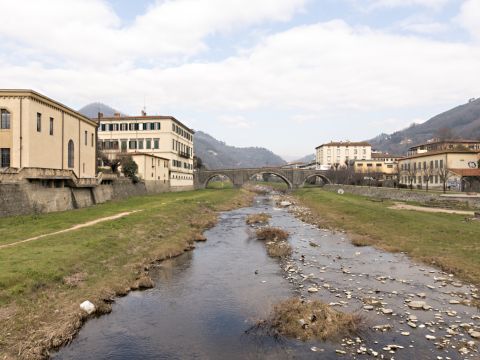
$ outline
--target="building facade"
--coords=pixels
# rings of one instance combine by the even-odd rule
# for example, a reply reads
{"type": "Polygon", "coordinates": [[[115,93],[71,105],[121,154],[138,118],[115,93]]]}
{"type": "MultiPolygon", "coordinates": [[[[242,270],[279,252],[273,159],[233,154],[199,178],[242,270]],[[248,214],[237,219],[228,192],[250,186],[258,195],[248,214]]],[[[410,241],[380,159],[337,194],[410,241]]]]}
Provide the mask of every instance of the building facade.
{"type": "Polygon", "coordinates": [[[450,150],[465,150],[480,151],[480,141],[476,140],[450,140],[448,141],[433,141],[411,147],[409,149],[407,153],[409,157],[410,156],[424,153],[433,151],[450,150]]]}
{"type": "Polygon", "coordinates": [[[380,153],[371,153],[371,159],[363,160],[354,160],[354,170],[356,173],[369,174],[377,174],[381,176],[381,180],[395,180],[399,173],[399,160],[404,158],[400,156],[380,153]]]}
{"type": "Polygon", "coordinates": [[[99,150],[111,157],[121,154],[133,155],[137,153],[151,155],[168,160],[170,187],[193,187],[193,140],[194,132],[172,116],[148,116],[143,113],[140,117],[129,117],[117,115],[113,117],[107,117],[99,116],[98,141],[99,150]]]}
{"type": "Polygon", "coordinates": [[[35,168],[39,174],[43,170],[69,170],[78,178],[96,178],[96,134],[97,124],[88,118],[60,103],[32,90],[0,90],[0,150],[1,160],[0,167],[4,169],[11,168],[16,169],[35,168]]]}
{"type": "Polygon", "coordinates": [[[399,161],[400,175],[400,183],[409,186],[423,188],[427,186],[430,188],[437,188],[441,189],[444,185],[449,189],[459,191],[463,189],[462,182],[464,170],[468,169],[473,170],[478,169],[479,165],[480,156],[478,151],[464,150],[441,150],[439,151],[431,151],[410,156],[399,161]]]}
{"type": "Polygon", "coordinates": [[[316,149],[316,158],[317,168],[322,169],[328,169],[331,167],[343,167],[351,161],[358,160],[365,160],[370,159],[372,150],[370,144],[366,142],[332,142],[320,145],[316,149]]]}

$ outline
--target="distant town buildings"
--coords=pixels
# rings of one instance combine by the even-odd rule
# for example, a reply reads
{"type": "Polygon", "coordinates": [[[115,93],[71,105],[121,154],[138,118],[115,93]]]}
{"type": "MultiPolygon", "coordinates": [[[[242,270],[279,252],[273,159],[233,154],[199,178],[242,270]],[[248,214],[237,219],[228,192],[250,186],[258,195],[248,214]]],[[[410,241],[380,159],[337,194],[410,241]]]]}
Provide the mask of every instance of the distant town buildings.
{"type": "MultiPolygon", "coordinates": [[[[480,169],[478,169],[480,158],[480,150],[448,149],[446,150],[432,150],[411,155],[399,161],[400,183],[407,186],[423,188],[427,187],[432,188],[441,188],[446,187],[449,189],[458,191],[472,188],[480,176],[480,169]]],[[[449,147],[450,142],[446,142],[442,144],[436,144],[440,147],[449,147]]]]}
{"type": "MultiPolygon", "coordinates": [[[[123,155],[146,154],[154,158],[146,161],[155,161],[165,164],[162,160],[168,161],[168,178],[172,187],[193,187],[193,141],[194,131],[189,128],[172,116],[148,116],[143,112],[141,116],[122,116],[118,114],[112,117],[104,117],[100,113],[97,120],[99,124],[98,135],[98,144],[99,150],[111,158],[123,155]]],[[[149,169],[139,166],[139,175],[144,179],[153,179],[152,173],[149,169]]],[[[163,180],[162,175],[158,174],[155,180],[163,180]]]]}
{"type": "Polygon", "coordinates": [[[96,178],[96,132],[97,124],[90,119],[62,104],[32,90],[20,90],[0,90],[0,142],[1,168],[14,170],[31,169],[26,177],[31,180],[38,179],[44,181],[55,180],[57,185],[63,186],[63,180],[71,178],[81,179],[96,178]],[[47,173],[46,170],[59,170],[55,173],[51,172],[47,173]]]}
{"type": "Polygon", "coordinates": [[[469,150],[476,151],[480,152],[480,141],[476,140],[443,140],[445,141],[437,140],[429,142],[410,147],[407,153],[407,156],[411,156],[424,153],[433,151],[450,150],[469,150]]]}
{"type": "Polygon", "coordinates": [[[372,148],[370,144],[366,142],[351,142],[347,141],[345,142],[332,142],[318,146],[316,149],[316,158],[317,168],[323,170],[327,170],[332,167],[337,168],[347,166],[350,161],[355,160],[366,160],[371,158],[372,148]]]}
{"type": "Polygon", "coordinates": [[[380,177],[377,179],[382,181],[389,180],[394,180],[398,173],[398,161],[403,158],[403,156],[386,154],[384,153],[372,152],[371,159],[365,160],[354,160],[353,165],[355,173],[359,173],[364,174],[367,176],[371,176],[380,177]]]}

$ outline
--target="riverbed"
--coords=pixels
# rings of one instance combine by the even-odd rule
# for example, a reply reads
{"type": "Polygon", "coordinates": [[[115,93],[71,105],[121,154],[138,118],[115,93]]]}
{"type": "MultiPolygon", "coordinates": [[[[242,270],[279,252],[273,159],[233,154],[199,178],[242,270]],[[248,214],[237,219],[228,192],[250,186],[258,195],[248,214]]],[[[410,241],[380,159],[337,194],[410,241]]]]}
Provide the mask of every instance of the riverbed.
{"type": "Polygon", "coordinates": [[[158,264],[150,274],[156,284],[155,288],[142,292],[134,292],[116,301],[111,314],[88,321],[71,344],[51,356],[55,359],[267,359],[320,358],[325,359],[378,357],[400,359],[455,359],[478,358],[478,342],[469,334],[480,327],[480,317],[475,307],[465,305],[478,292],[475,288],[433,268],[414,263],[402,254],[391,254],[368,247],[354,247],[342,232],[320,229],[297,220],[286,208],[278,208],[270,197],[258,197],[253,206],[220,214],[218,225],[206,232],[207,242],[198,245],[194,251],[158,264]],[[259,321],[267,318],[274,304],[293,296],[322,300],[342,311],[362,313],[365,329],[359,336],[334,342],[304,342],[276,337],[265,331],[250,329],[259,321]],[[247,215],[265,211],[272,216],[270,224],[290,231],[290,242],[294,250],[292,257],[282,261],[268,257],[263,243],[254,238],[254,229],[244,223],[247,215]],[[424,308],[414,310],[409,305],[413,301],[426,303],[424,308]]]}

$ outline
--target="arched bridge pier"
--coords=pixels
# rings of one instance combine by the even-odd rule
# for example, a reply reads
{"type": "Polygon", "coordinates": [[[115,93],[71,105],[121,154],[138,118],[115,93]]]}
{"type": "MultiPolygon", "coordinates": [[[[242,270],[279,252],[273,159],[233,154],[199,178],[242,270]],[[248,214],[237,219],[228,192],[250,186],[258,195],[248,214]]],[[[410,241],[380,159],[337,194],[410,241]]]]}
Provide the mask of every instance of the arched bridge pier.
{"type": "Polygon", "coordinates": [[[224,176],[230,179],[235,187],[240,187],[251,180],[254,175],[259,175],[268,174],[275,175],[283,180],[287,185],[289,189],[295,189],[305,186],[306,181],[314,177],[320,177],[324,183],[329,184],[330,182],[327,176],[327,171],[323,170],[299,169],[271,168],[246,168],[244,169],[232,169],[204,170],[202,169],[195,172],[194,180],[196,189],[204,189],[212,179],[218,176],[224,176]]]}

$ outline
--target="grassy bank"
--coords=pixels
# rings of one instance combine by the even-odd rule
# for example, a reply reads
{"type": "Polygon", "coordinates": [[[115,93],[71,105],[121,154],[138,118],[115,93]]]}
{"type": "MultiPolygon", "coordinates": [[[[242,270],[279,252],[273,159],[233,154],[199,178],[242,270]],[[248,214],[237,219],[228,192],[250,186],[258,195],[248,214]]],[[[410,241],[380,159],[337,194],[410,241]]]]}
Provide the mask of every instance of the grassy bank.
{"type": "Polygon", "coordinates": [[[79,308],[79,304],[88,298],[103,312],[109,312],[109,302],[114,296],[126,294],[135,282],[145,276],[145,271],[153,261],[177,255],[192,247],[192,241],[206,228],[213,225],[216,219],[215,211],[247,205],[251,199],[251,195],[241,190],[230,189],[222,191],[207,190],[194,192],[172,193],[132,198],[126,200],[68,212],[0,219],[0,243],[5,244],[68,228],[74,225],[127,211],[141,210],[122,218],[97,224],[86,228],[47,237],[0,250],[0,354],[5,354],[7,359],[20,358],[34,359],[45,357],[49,348],[59,346],[74,335],[86,316],[79,308]]]}
{"type": "Polygon", "coordinates": [[[313,218],[305,220],[327,226],[347,230],[350,234],[353,242],[358,245],[372,245],[388,251],[402,251],[407,253],[413,258],[439,267],[475,284],[480,285],[480,221],[465,221],[465,216],[449,214],[429,213],[388,209],[393,203],[388,201],[377,202],[365,197],[349,194],[340,195],[318,189],[303,189],[295,192],[295,196],[304,204],[312,210],[313,218]]]}

